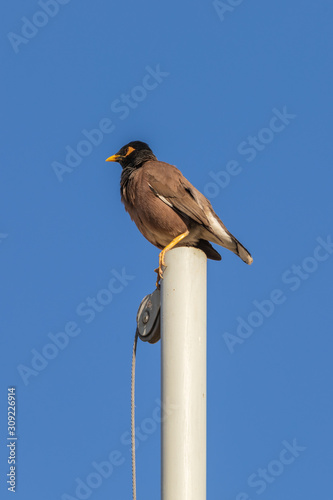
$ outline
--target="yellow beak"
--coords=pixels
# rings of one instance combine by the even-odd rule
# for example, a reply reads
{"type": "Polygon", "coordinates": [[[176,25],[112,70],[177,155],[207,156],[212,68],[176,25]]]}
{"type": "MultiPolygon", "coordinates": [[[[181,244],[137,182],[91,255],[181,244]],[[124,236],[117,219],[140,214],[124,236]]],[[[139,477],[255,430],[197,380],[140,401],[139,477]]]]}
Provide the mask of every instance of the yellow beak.
{"type": "Polygon", "coordinates": [[[117,162],[121,157],[121,155],[120,155],[114,154],[116,155],[111,156],[104,161],[106,161],[117,162]]]}

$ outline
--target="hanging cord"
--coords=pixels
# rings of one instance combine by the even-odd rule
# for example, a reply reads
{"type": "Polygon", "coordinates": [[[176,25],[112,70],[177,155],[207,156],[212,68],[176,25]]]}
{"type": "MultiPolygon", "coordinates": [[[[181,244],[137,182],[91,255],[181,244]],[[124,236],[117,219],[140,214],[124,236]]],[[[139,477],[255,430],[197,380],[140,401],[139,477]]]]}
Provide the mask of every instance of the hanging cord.
{"type": "Polygon", "coordinates": [[[137,328],[135,336],[133,347],[132,359],[131,382],[131,436],[132,458],[132,482],[133,496],[133,500],[136,500],[136,467],[135,444],[135,372],[136,358],[136,354],[138,335],[138,330],[137,328]]]}

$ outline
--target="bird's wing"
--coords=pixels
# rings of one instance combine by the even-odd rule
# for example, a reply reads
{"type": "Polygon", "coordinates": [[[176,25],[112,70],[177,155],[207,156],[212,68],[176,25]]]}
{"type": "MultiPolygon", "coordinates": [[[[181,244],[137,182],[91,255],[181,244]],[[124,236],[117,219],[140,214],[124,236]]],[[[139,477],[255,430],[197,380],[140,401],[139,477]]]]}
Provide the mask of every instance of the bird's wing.
{"type": "Polygon", "coordinates": [[[150,161],[145,166],[149,186],[153,193],[162,201],[171,207],[182,216],[185,216],[208,228],[210,224],[205,211],[205,205],[208,205],[211,210],[210,202],[188,181],[176,167],[163,162],[150,161]]]}
{"type": "Polygon", "coordinates": [[[153,193],[161,200],[182,216],[190,219],[203,226],[207,232],[203,238],[221,245],[239,255],[246,264],[251,264],[253,260],[249,252],[229,231],[214,211],[211,204],[208,199],[193,186],[182,174],[177,168],[164,162],[154,161],[149,161],[144,166],[149,186],[153,193]]]}

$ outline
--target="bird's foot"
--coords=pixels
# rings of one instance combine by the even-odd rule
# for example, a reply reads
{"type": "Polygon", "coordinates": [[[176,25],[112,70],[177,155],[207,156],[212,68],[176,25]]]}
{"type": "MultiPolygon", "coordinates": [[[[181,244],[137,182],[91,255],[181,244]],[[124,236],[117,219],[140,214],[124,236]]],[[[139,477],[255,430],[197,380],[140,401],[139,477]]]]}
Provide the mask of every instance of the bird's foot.
{"type": "Polygon", "coordinates": [[[159,257],[159,266],[155,271],[158,275],[156,283],[156,286],[159,290],[160,286],[160,280],[163,279],[163,273],[167,266],[166,266],[164,257],[165,257],[166,252],[170,250],[182,240],[189,234],[189,230],[186,230],[186,231],[175,238],[160,252],[159,257]]]}
{"type": "Polygon", "coordinates": [[[159,272],[159,268],[158,268],[153,271],[157,273],[156,286],[157,289],[160,290],[160,280],[161,278],[159,272]]]}
{"type": "Polygon", "coordinates": [[[166,265],[161,262],[160,261],[159,267],[153,271],[157,273],[156,288],[159,289],[160,289],[160,282],[162,278],[163,280],[163,274],[166,267],[166,265]]]}

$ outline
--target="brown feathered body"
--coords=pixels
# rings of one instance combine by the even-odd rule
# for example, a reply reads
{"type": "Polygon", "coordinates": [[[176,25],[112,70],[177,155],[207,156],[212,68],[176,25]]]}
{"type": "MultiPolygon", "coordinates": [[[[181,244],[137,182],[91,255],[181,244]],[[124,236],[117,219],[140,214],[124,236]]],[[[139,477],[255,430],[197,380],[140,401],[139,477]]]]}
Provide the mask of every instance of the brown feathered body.
{"type": "Polygon", "coordinates": [[[253,260],[250,254],[242,244],[230,233],[214,211],[209,200],[190,183],[175,166],[156,160],[147,160],[138,169],[131,166],[123,168],[121,179],[121,198],[126,210],[140,231],[147,240],[160,249],[164,248],[177,236],[189,229],[189,235],[177,246],[192,246],[202,249],[210,259],[220,260],[221,256],[212,246],[209,242],[213,242],[230,250],[236,254],[247,264],[251,264],[253,260]]]}

